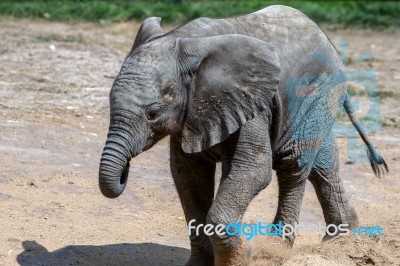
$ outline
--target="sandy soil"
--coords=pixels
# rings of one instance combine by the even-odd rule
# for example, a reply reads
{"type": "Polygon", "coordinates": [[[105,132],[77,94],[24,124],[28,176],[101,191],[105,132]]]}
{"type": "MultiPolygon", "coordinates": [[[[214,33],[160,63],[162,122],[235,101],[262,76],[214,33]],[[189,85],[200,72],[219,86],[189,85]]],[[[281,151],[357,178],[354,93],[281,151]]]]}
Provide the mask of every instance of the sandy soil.
{"type": "MultiPolygon", "coordinates": [[[[189,243],[183,213],[169,171],[168,138],[132,161],[128,187],[121,197],[111,200],[103,197],[98,188],[97,179],[98,165],[108,128],[108,93],[126,53],[130,50],[138,25],[131,23],[106,25],[90,24],[68,24],[6,19],[0,20],[0,198],[0,265],[182,265],[189,257],[189,243]]],[[[299,235],[293,249],[287,249],[275,239],[259,238],[253,241],[252,265],[400,265],[400,204],[400,145],[399,138],[400,98],[397,86],[400,80],[400,33],[347,30],[325,30],[336,45],[342,37],[348,41],[347,56],[354,63],[367,49],[371,49],[373,57],[352,68],[361,69],[371,67],[377,71],[379,88],[390,96],[382,99],[381,109],[386,127],[370,136],[385,158],[392,172],[383,179],[375,178],[367,164],[346,164],[346,138],[338,139],[341,155],[341,171],[348,193],[363,225],[381,225],[384,229],[384,237],[345,237],[320,244],[321,237],[299,235]]],[[[244,221],[272,221],[277,203],[277,186],[275,180],[252,202],[244,221]]],[[[322,212],[312,187],[308,184],[303,204],[300,223],[323,222],[322,212]]],[[[362,98],[360,103],[369,102],[362,98]]]]}

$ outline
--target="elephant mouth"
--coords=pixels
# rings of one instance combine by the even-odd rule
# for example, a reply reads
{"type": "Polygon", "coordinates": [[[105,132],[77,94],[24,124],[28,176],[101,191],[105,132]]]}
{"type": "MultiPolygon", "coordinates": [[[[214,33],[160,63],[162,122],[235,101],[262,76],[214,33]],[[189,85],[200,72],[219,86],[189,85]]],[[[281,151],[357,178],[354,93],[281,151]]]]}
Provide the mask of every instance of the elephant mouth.
{"type": "Polygon", "coordinates": [[[151,148],[160,140],[165,136],[160,136],[156,138],[157,137],[152,136],[148,136],[147,139],[146,144],[143,149],[138,153],[140,153],[144,151],[146,151],[151,148]]]}

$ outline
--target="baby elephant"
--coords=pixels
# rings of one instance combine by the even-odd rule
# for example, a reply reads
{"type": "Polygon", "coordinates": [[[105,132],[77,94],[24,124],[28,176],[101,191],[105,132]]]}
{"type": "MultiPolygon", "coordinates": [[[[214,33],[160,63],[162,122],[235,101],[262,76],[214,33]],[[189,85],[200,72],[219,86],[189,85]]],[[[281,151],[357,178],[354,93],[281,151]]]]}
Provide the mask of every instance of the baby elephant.
{"type": "MultiPolygon", "coordinates": [[[[357,218],[346,197],[339,174],[338,154],[332,130],[336,115],[343,106],[366,145],[373,170],[378,176],[387,171],[386,163],[371,144],[355,114],[346,91],[346,77],[341,59],[334,47],[318,26],[299,11],[285,6],[271,6],[251,14],[223,19],[199,18],[169,32],[164,32],[160,25],[160,18],[152,17],[144,21],[112,87],[110,95],[110,128],[100,163],[99,182],[101,191],[106,197],[114,198],[120,195],[126,186],[130,160],[170,134],[171,171],[187,221],[191,229],[200,223],[215,226],[232,224],[240,219],[252,199],[271,182],[272,169],[277,173],[279,184],[279,203],[274,223],[293,224],[297,223],[307,177],[315,187],[327,224],[357,224],[357,218]],[[217,161],[222,163],[222,178],[217,192],[214,198],[214,178],[217,161]]],[[[188,265],[242,265],[248,262],[249,252],[239,236],[226,233],[209,236],[205,233],[210,227],[199,230],[191,230],[191,255],[188,265]]]]}

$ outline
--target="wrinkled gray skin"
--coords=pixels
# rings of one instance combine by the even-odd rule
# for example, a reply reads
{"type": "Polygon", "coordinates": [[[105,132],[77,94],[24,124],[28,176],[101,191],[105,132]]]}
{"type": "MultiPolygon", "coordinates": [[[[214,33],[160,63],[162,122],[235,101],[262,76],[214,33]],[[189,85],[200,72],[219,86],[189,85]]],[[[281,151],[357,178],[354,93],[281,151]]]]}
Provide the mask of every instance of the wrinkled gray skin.
{"type": "MultiPolygon", "coordinates": [[[[125,187],[131,158],[148,149],[165,136],[170,135],[171,170],[187,221],[196,219],[196,224],[229,224],[241,218],[251,200],[271,182],[271,170],[277,171],[279,186],[279,202],[274,223],[294,224],[298,220],[306,179],[310,180],[314,186],[323,210],[326,224],[348,223],[352,226],[357,224],[357,218],[345,195],[342,182],[339,176],[338,155],[334,142],[325,139],[332,139],[332,126],[339,107],[343,106],[367,145],[373,170],[379,175],[386,165],[366,137],[346,95],[345,84],[328,74],[343,72],[343,66],[337,52],[318,26],[297,10],[282,6],[272,6],[248,15],[224,19],[199,18],[167,33],[162,30],[159,18],[148,18],[143,22],[131,51],[123,64],[110,92],[110,128],[100,165],[99,177],[100,189],[105,196],[112,198],[119,196],[125,187]],[[291,79],[305,78],[307,86],[294,92],[297,96],[292,100],[289,92],[291,79]],[[216,162],[222,162],[222,176],[218,191],[214,198],[214,178],[216,162]]],[[[238,236],[195,236],[193,231],[191,237],[191,257],[187,265],[242,265],[247,263],[250,252],[243,241],[238,236]]]]}

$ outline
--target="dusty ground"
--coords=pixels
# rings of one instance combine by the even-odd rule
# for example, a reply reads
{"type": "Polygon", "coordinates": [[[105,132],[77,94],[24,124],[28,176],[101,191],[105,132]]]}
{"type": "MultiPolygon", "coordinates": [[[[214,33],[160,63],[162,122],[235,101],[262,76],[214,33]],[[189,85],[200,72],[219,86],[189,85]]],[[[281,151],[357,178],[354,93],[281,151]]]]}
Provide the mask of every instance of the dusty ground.
{"type": "MultiPolygon", "coordinates": [[[[127,189],[119,198],[112,200],[104,198],[99,191],[97,183],[98,165],[108,126],[108,93],[126,53],[130,50],[138,25],[130,23],[109,25],[81,24],[66,24],[18,20],[0,19],[0,214],[0,265],[182,265],[189,257],[189,245],[183,213],[169,171],[168,138],[162,141],[152,149],[133,160],[127,189]]],[[[346,188],[363,224],[384,226],[384,237],[348,237],[319,245],[320,237],[299,236],[293,249],[286,249],[273,239],[256,239],[253,244],[253,265],[362,265],[366,264],[383,265],[400,264],[400,210],[399,206],[400,198],[400,134],[399,130],[400,102],[398,84],[400,80],[400,33],[348,30],[326,31],[336,45],[342,37],[348,41],[347,55],[349,63],[355,62],[369,48],[374,57],[354,67],[359,69],[371,67],[377,71],[379,88],[385,97],[381,99],[381,109],[386,127],[370,136],[386,159],[392,172],[383,179],[374,177],[369,166],[364,164],[346,164],[346,138],[338,139],[341,153],[341,171],[346,188]]],[[[277,186],[275,181],[253,201],[244,219],[248,221],[272,221],[277,203],[277,186]]],[[[312,187],[308,185],[303,204],[300,223],[323,222],[322,214],[312,187]]],[[[361,97],[361,103],[369,102],[361,97]]]]}

